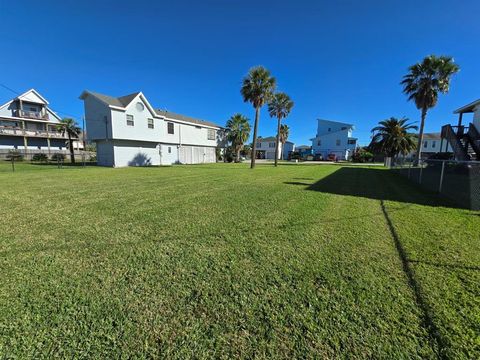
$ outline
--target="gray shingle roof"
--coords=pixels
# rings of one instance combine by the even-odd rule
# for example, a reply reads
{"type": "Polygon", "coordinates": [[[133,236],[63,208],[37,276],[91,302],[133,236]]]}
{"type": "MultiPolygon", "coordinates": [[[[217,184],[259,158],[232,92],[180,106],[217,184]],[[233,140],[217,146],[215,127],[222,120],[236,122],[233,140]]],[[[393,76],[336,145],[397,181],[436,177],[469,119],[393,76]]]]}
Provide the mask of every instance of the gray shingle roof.
{"type": "Polygon", "coordinates": [[[187,122],[195,124],[210,126],[215,127],[220,127],[220,126],[212,122],[207,121],[194,118],[164,110],[158,109],[154,109],[157,114],[157,115],[166,117],[171,119],[176,120],[187,122]]]}
{"type": "Polygon", "coordinates": [[[139,93],[139,92],[134,93],[124,96],[118,98],[114,97],[89,91],[89,93],[96,97],[102,101],[110,105],[120,107],[124,107],[128,105],[139,93]]]}
{"type": "Polygon", "coordinates": [[[267,137],[263,138],[264,137],[259,137],[257,138],[257,142],[270,141],[276,141],[276,137],[272,136],[267,137]]]}
{"type": "MultiPolygon", "coordinates": [[[[137,92],[117,98],[106,95],[89,91],[87,92],[96,97],[109,105],[120,107],[127,107],[130,103],[140,92],[137,92]]],[[[191,123],[195,124],[216,127],[222,127],[212,122],[207,121],[198,119],[175,113],[158,109],[154,109],[157,115],[162,116],[169,118],[173,120],[177,120],[191,123]]]]}

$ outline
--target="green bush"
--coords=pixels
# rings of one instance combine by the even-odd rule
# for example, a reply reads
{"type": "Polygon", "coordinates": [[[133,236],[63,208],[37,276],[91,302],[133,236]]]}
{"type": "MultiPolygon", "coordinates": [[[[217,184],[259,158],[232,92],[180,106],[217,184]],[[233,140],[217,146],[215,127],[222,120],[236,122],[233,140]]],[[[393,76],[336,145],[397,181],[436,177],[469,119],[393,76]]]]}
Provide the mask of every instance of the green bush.
{"type": "Polygon", "coordinates": [[[56,161],[63,162],[65,159],[65,155],[61,153],[56,153],[52,155],[51,159],[52,161],[56,161]]]}
{"type": "Polygon", "coordinates": [[[48,160],[48,156],[46,154],[42,153],[37,153],[32,156],[32,161],[36,161],[45,162],[48,160]]]}
{"type": "Polygon", "coordinates": [[[370,152],[365,149],[361,148],[359,149],[358,149],[353,153],[351,158],[352,162],[361,163],[371,162],[375,156],[370,152]]]}
{"type": "Polygon", "coordinates": [[[6,157],[8,160],[12,160],[13,159],[16,161],[23,161],[24,157],[23,154],[21,154],[19,150],[10,150],[6,157]]]}

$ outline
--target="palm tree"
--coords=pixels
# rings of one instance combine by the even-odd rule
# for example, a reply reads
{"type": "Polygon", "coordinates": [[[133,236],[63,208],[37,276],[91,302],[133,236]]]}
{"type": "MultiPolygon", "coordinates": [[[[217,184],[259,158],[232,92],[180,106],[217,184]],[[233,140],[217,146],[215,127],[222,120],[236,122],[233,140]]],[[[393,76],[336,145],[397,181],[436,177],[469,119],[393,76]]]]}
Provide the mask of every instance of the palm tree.
{"type": "Polygon", "coordinates": [[[279,92],[274,94],[268,104],[268,110],[271,117],[277,117],[277,133],[275,147],[275,166],[279,165],[278,164],[278,158],[280,138],[280,134],[281,120],[289,115],[294,103],[286,93],[279,92]]]}
{"type": "Polygon", "coordinates": [[[253,138],[251,161],[251,168],[255,168],[257,131],[261,107],[270,100],[276,87],[276,79],[272,76],[268,70],[261,66],[256,66],[258,67],[251,68],[243,80],[241,88],[241,95],[243,96],[244,102],[250,102],[255,109],[255,118],[253,138]]]}
{"type": "Polygon", "coordinates": [[[437,103],[439,93],[445,94],[449,91],[450,81],[451,77],[459,71],[459,66],[455,64],[452,57],[431,55],[424,58],[422,62],[409,67],[409,73],[403,77],[401,84],[404,86],[403,91],[408,96],[408,100],[414,100],[417,108],[421,111],[421,119],[415,163],[417,166],[421,156],[421,145],[423,142],[423,135],[426,116],[428,110],[434,107],[437,103]]]}
{"type": "Polygon", "coordinates": [[[80,134],[81,130],[78,126],[75,120],[71,118],[63,118],[57,126],[57,130],[63,134],[61,135],[63,135],[67,134],[68,138],[70,153],[71,163],[75,163],[74,150],[74,148],[72,138],[78,138],[79,134],[80,134]]]}
{"type": "Polygon", "coordinates": [[[379,122],[379,125],[372,129],[373,137],[369,147],[373,150],[381,152],[387,157],[392,158],[398,154],[406,155],[416,148],[415,141],[415,135],[411,131],[416,131],[418,127],[409,123],[407,118],[398,119],[394,117],[390,118],[379,122]]]}
{"type": "Polygon", "coordinates": [[[280,142],[282,145],[281,159],[284,160],[284,153],[285,143],[287,142],[289,134],[290,129],[288,125],[284,124],[282,124],[280,128],[280,142]]]}
{"type": "Polygon", "coordinates": [[[240,152],[244,146],[249,137],[251,128],[250,129],[249,119],[241,114],[237,113],[232,116],[226,123],[227,133],[227,139],[231,142],[235,152],[236,156],[235,162],[240,162],[240,152]]]}

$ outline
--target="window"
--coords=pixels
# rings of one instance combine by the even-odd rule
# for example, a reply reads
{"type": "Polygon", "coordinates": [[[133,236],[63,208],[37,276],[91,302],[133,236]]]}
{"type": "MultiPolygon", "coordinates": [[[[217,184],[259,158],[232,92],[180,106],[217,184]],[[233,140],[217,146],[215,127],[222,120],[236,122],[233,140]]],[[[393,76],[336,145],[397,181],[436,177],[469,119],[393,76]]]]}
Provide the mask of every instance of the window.
{"type": "Polygon", "coordinates": [[[348,128],[346,127],[341,127],[341,130],[346,130],[348,128]]]}
{"type": "Polygon", "coordinates": [[[134,116],[132,115],[126,115],[126,118],[127,126],[134,126],[134,116]]]}
{"type": "Polygon", "coordinates": [[[170,134],[174,134],[174,123],[170,122],[167,125],[167,133],[170,134]]]}
{"type": "Polygon", "coordinates": [[[144,110],[144,105],[142,104],[144,103],[138,102],[136,104],[136,109],[141,112],[142,111],[144,110]]]}
{"type": "Polygon", "coordinates": [[[424,148],[427,148],[428,144],[428,142],[426,141],[424,141],[424,148]]]}
{"type": "Polygon", "coordinates": [[[336,141],[336,146],[340,146],[341,145],[341,141],[342,140],[338,139],[336,141]]]}
{"type": "Polygon", "coordinates": [[[317,146],[321,146],[321,140],[318,140],[317,142],[317,146]]]}
{"type": "Polygon", "coordinates": [[[168,147],[168,153],[170,154],[172,151],[171,147],[168,147]]]}
{"type": "Polygon", "coordinates": [[[269,142],[269,148],[275,148],[275,142],[269,142]]]}
{"type": "Polygon", "coordinates": [[[432,148],[435,148],[436,144],[436,141],[432,141],[432,148]]]}
{"type": "Polygon", "coordinates": [[[328,128],[328,132],[332,131],[331,130],[331,128],[328,128]]]}
{"type": "Polygon", "coordinates": [[[356,140],[354,139],[349,139],[348,142],[349,145],[355,145],[356,144],[356,140]]]}
{"type": "Polygon", "coordinates": [[[208,129],[207,139],[210,140],[215,140],[215,130],[213,129],[208,129]]]}
{"type": "Polygon", "coordinates": [[[148,123],[148,128],[150,129],[154,129],[154,120],[150,118],[147,119],[148,123]]]}
{"type": "Polygon", "coordinates": [[[261,142],[257,142],[256,145],[257,148],[261,148],[261,142]]]}

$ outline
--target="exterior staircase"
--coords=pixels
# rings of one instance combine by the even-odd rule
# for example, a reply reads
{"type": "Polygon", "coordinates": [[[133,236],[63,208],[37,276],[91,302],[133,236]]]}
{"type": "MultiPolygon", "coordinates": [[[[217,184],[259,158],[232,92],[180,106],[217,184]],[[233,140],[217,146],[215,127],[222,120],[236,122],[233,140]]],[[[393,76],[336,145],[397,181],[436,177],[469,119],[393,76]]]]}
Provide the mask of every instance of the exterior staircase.
{"type": "Polygon", "coordinates": [[[462,126],[443,125],[441,132],[441,137],[446,140],[451,147],[456,160],[463,161],[477,160],[480,161],[480,133],[474,124],[470,123],[468,127],[462,126]]]}

